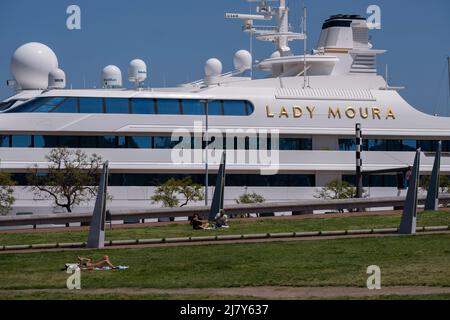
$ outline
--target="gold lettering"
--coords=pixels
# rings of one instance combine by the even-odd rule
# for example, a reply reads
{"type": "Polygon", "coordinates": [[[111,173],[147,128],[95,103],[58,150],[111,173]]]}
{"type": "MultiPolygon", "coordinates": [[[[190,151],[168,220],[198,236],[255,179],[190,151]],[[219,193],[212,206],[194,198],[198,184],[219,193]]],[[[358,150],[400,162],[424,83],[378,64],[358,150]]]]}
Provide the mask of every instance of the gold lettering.
{"type": "Polygon", "coordinates": [[[296,118],[301,118],[303,116],[303,112],[301,108],[302,107],[294,106],[293,109],[293,117],[296,118]]]}
{"type": "Polygon", "coordinates": [[[310,117],[312,120],[316,107],[314,107],[310,108],[309,106],[305,108],[308,110],[308,111],[310,115],[310,117]]]}
{"type": "Polygon", "coordinates": [[[347,109],[346,107],[345,113],[348,118],[353,119],[356,117],[356,112],[354,108],[352,107],[348,107],[347,109]]]}
{"type": "Polygon", "coordinates": [[[369,112],[368,108],[360,108],[360,114],[363,119],[367,119],[369,116],[369,112]],[[365,110],[365,111],[362,110],[366,109],[365,110]]]}
{"type": "Polygon", "coordinates": [[[395,114],[391,108],[389,108],[387,114],[386,119],[389,120],[387,119],[392,118],[394,121],[396,118],[395,114]]]}
{"type": "Polygon", "coordinates": [[[272,113],[271,114],[270,107],[268,106],[266,106],[266,113],[268,118],[274,118],[275,115],[272,113]]]}
{"type": "Polygon", "coordinates": [[[328,118],[330,119],[333,115],[333,118],[339,117],[337,118],[341,119],[341,113],[339,108],[335,109],[337,110],[335,112],[332,107],[329,107],[328,118]]]}
{"type": "Polygon", "coordinates": [[[378,108],[372,108],[373,119],[376,119],[376,117],[381,120],[381,118],[380,113],[382,111],[378,108]]]}
{"type": "Polygon", "coordinates": [[[287,118],[289,118],[289,114],[286,108],[284,107],[282,107],[280,111],[279,118],[283,117],[284,115],[287,118]]]}

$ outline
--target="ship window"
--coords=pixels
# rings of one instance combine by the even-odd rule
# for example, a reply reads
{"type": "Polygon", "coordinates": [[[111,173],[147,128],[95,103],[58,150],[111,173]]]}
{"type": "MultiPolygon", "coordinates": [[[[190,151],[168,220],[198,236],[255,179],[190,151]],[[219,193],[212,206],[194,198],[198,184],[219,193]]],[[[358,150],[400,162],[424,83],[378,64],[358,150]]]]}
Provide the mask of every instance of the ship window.
{"type": "Polygon", "coordinates": [[[68,98],[54,110],[53,111],[53,112],[60,113],[78,113],[78,98],[72,97],[70,98],[68,98]]]}
{"type": "Polygon", "coordinates": [[[132,109],[132,113],[135,114],[155,114],[155,106],[154,99],[131,99],[132,109]]]}
{"type": "Polygon", "coordinates": [[[203,103],[199,100],[183,100],[182,102],[183,110],[183,114],[188,115],[204,115],[205,113],[205,108],[204,103],[203,103]]]}
{"type": "Polygon", "coordinates": [[[246,102],[244,101],[235,101],[225,100],[224,103],[224,115],[227,116],[243,116],[248,115],[247,113],[247,109],[246,102]]]}
{"type": "Polygon", "coordinates": [[[403,140],[402,143],[402,150],[405,151],[416,151],[417,147],[417,141],[415,140],[403,140]]]}
{"type": "Polygon", "coordinates": [[[179,144],[179,140],[173,141],[171,136],[167,136],[163,137],[164,136],[160,136],[158,137],[154,137],[154,143],[153,148],[158,149],[172,149],[177,145],[179,144]]]}
{"type": "Polygon", "coordinates": [[[208,114],[212,116],[221,116],[224,114],[223,111],[223,101],[219,100],[215,100],[208,103],[208,114]]]}
{"type": "Polygon", "coordinates": [[[46,113],[50,112],[55,109],[55,107],[62,103],[64,100],[65,99],[60,97],[56,97],[54,98],[50,98],[45,101],[46,102],[42,104],[34,110],[33,111],[33,112],[46,113]]]}
{"type": "Polygon", "coordinates": [[[127,148],[127,140],[125,136],[119,136],[117,139],[117,147],[123,149],[123,148],[127,148]]]}
{"type": "Polygon", "coordinates": [[[33,112],[34,110],[42,105],[44,105],[51,99],[49,98],[38,98],[27,102],[15,108],[8,112],[15,113],[26,113],[33,112]]]}
{"type": "Polygon", "coordinates": [[[25,136],[12,136],[12,148],[31,148],[32,146],[32,136],[27,136],[23,135],[25,136]]]}
{"type": "Polygon", "coordinates": [[[292,150],[312,150],[312,139],[307,139],[287,138],[280,138],[279,143],[279,150],[285,151],[292,150]]]}
{"type": "Polygon", "coordinates": [[[428,141],[424,140],[422,141],[418,141],[418,147],[420,147],[422,152],[436,152],[437,150],[438,141],[428,141]]]}
{"type": "Polygon", "coordinates": [[[78,148],[79,146],[79,137],[75,136],[60,136],[59,139],[59,147],[64,148],[78,148]]]}
{"type": "Polygon", "coordinates": [[[80,113],[87,113],[94,114],[103,113],[103,99],[101,98],[80,98],[80,113]]]}
{"type": "Polygon", "coordinates": [[[37,148],[55,148],[59,147],[58,137],[56,136],[34,136],[34,147],[37,148]]]}
{"type": "Polygon", "coordinates": [[[113,114],[128,114],[129,112],[129,101],[128,99],[108,98],[106,100],[105,98],[106,108],[106,113],[113,114]]]}
{"type": "Polygon", "coordinates": [[[165,115],[177,115],[181,113],[180,110],[180,103],[178,99],[158,99],[157,102],[157,106],[158,114],[165,115]]]}
{"type": "Polygon", "coordinates": [[[0,136],[0,147],[3,148],[9,148],[10,146],[10,136],[7,136],[4,135],[0,136]]]}
{"type": "Polygon", "coordinates": [[[98,147],[101,148],[116,148],[117,146],[117,138],[114,136],[101,136],[103,137],[98,137],[98,147]]]}
{"type": "Polygon", "coordinates": [[[151,137],[145,136],[139,136],[133,137],[129,136],[128,139],[128,148],[137,149],[150,149],[152,144],[151,137]]]}
{"type": "Polygon", "coordinates": [[[0,103],[0,112],[3,111],[7,110],[8,109],[12,106],[18,101],[16,100],[11,100],[7,102],[0,103]]]}
{"type": "Polygon", "coordinates": [[[93,136],[81,136],[80,139],[80,143],[79,147],[82,148],[90,149],[93,148],[97,148],[97,137],[93,136]]]}

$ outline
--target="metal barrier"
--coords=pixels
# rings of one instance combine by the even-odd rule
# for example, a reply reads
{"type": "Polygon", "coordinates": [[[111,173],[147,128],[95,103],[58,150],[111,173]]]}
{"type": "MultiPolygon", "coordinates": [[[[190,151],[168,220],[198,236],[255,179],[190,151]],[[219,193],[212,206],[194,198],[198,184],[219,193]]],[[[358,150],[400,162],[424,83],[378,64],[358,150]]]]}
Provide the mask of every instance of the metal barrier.
{"type": "MultiPolygon", "coordinates": [[[[328,210],[352,210],[356,208],[360,209],[379,208],[403,208],[406,197],[388,197],[386,198],[352,199],[340,200],[307,200],[295,202],[266,203],[258,204],[235,205],[225,206],[226,213],[234,215],[239,214],[258,214],[288,212],[310,212],[328,210]]],[[[92,212],[87,213],[39,215],[35,216],[8,216],[0,217],[0,227],[38,225],[61,225],[69,223],[89,223],[92,217],[92,212]]],[[[116,221],[121,221],[129,219],[148,219],[176,217],[189,217],[196,213],[203,217],[208,217],[210,208],[205,206],[199,207],[169,208],[159,209],[119,211],[111,211],[111,220],[116,221]]],[[[450,195],[440,195],[439,200],[440,204],[446,205],[450,204],[450,195]]],[[[419,197],[419,205],[425,205],[426,197],[419,197]]]]}

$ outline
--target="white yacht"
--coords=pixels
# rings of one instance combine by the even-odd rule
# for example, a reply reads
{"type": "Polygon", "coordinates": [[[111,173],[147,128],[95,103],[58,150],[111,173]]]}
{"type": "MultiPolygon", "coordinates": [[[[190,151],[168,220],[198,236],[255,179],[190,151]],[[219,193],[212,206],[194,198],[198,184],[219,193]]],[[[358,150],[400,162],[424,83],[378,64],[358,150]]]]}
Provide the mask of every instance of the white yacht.
{"type": "MultiPolygon", "coordinates": [[[[172,177],[191,176],[196,183],[204,184],[205,162],[209,161],[209,172],[214,175],[223,150],[227,151],[226,203],[232,203],[244,192],[256,192],[269,201],[288,201],[313,198],[319,189],[335,178],[355,181],[355,124],[361,123],[364,140],[362,157],[364,171],[401,168],[412,164],[415,150],[421,146],[423,153],[421,174],[430,173],[438,140],[443,140],[443,152],[450,152],[450,119],[425,114],[412,107],[399,94],[400,88],[390,86],[376,69],[376,57],[386,52],[375,48],[369,41],[369,28],[366,19],[357,15],[333,15],[323,23],[321,36],[315,49],[301,54],[294,53],[289,46],[291,41],[307,41],[306,27],[299,34],[290,30],[288,9],[285,0],[280,0],[276,7],[270,7],[262,0],[255,15],[226,14],[226,18],[244,20],[243,30],[250,33],[260,40],[275,44],[275,52],[269,57],[256,62],[248,51],[238,50],[234,58],[235,70],[223,73],[221,61],[214,58],[206,62],[204,79],[172,88],[144,88],[142,84],[146,77],[147,69],[143,60],[135,60],[130,64],[129,79],[133,84],[130,89],[123,88],[121,71],[115,66],[108,66],[103,71],[101,89],[65,89],[65,74],[59,67],[57,58],[51,49],[41,43],[29,43],[16,50],[11,64],[16,94],[1,103],[0,126],[0,149],[1,169],[12,173],[17,182],[15,212],[48,212],[52,202],[37,199],[25,187],[25,172],[35,164],[44,171],[48,165],[44,157],[55,147],[80,148],[89,154],[96,153],[111,164],[110,192],[114,198],[109,206],[117,208],[137,208],[157,206],[149,200],[156,186],[172,177]],[[247,75],[253,67],[267,72],[267,78],[255,79],[247,75]],[[276,22],[274,27],[255,25],[270,20],[276,22]],[[235,149],[243,151],[244,157],[234,154],[235,149]],[[210,141],[206,151],[201,140],[210,141]],[[188,152],[191,146],[202,154],[188,152]],[[227,133],[223,140],[218,133],[227,133]]],[[[398,195],[396,174],[368,176],[363,183],[369,196],[398,195]]],[[[441,170],[450,176],[450,158],[443,157],[441,170]]],[[[210,177],[211,195],[215,179],[210,177]]]]}

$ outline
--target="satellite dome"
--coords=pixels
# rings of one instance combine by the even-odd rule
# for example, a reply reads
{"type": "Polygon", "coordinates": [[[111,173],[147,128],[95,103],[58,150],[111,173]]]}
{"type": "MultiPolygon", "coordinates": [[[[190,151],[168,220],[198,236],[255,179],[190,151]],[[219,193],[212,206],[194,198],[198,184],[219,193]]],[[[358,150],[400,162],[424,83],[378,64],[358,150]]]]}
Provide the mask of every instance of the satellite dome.
{"type": "Polygon", "coordinates": [[[60,69],[56,69],[52,71],[51,71],[48,76],[48,88],[51,89],[64,89],[66,86],[66,76],[64,71],[60,69]]]}
{"type": "Polygon", "coordinates": [[[244,71],[248,70],[252,68],[252,55],[246,50],[240,50],[235,53],[234,60],[233,59],[235,69],[240,71],[244,71]]]}
{"type": "Polygon", "coordinates": [[[205,75],[208,77],[220,76],[222,73],[222,65],[221,61],[215,58],[211,58],[206,62],[205,69],[205,75]]]}
{"type": "Polygon", "coordinates": [[[11,61],[11,71],[17,84],[17,89],[22,90],[34,90],[47,89],[49,77],[49,73],[57,69],[58,69],[58,60],[54,52],[47,46],[43,44],[35,42],[28,43],[18,48],[13,55],[11,61]]]}
{"type": "Polygon", "coordinates": [[[130,62],[128,70],[128,78],[130,82],[139,84],[140,83],[144,82],[147,78],[147,67],[146,63],[142,60],[138,59],[135,59],[130,62]]]}
{"type": "Polygon", "coordinates": [[[113,65],[108,65],[103,69],[102,74],[102,87],[105,88],[121,88],[122,86],[122,75],[121,71],[117,66],[113,65]]]}

